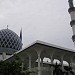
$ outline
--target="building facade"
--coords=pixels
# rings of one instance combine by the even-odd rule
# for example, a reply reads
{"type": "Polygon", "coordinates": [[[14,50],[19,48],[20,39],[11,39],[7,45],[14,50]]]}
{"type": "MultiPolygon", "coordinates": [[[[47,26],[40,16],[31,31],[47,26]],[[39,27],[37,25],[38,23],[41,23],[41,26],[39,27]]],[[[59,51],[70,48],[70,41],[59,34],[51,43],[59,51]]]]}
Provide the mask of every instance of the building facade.
{"type": "MultiPolygon", "coordinates": [[[[34,71],[35,73],[31,75],[53,75],[53,71],[54,69],[53,65],[55,64],[54,61],[55,59],[59,60],[60,63],[59,63],[61,66],[61,68],[64,72],[64,67],[65,65],[64,60],[68,65],[65,66],[71,66],[74,73],[75,71],[75,51],[70,49],[65,48],[58,46],[48,43],[42,41],[38,41],[38,40],[33,43],[27,47],[23,49],[21,49],[22,47],[22,30],[20,36],[20,37],[12,31],[7,28],[8,29],[1,30],[0,33],[0,52],[2,55],[2,59],[3,57],[4,61],[10,61],[14,59],[16,54],[19,58],[21,58],[23,62],[22,63],[27,65],[29,71],[34,71]],[[44,58],[48,58],[48,60],[49,60],[51,61],[46,61],[45,63],[44,58]],[[6,57],[6,55],[8,56],[10,57],[6,57]],[[12,56],[9,56],[10,55],[12,56]]],[[[73,30],[73,34],[72,39],[75,45],[75,8],[73,4],[73,0],[69,0],[69,5],[70,7],[68,11],[69,11],[71,17],[71,21],[70,24],[73,30]]],[[[23,69],[23,64],[22,66],[22,71],[23,69]]]]}

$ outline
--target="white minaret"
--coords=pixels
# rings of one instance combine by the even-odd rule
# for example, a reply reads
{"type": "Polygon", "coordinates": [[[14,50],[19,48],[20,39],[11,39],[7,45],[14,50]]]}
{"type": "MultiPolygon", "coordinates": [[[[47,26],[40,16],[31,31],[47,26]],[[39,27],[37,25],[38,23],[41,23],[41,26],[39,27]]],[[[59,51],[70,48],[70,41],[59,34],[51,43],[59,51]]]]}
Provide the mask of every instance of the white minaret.
{"type": "Polygon", "coordinates": [[[69,1],[69,10],[68,11],[71,17],[70,25],[71,25],[73,32],[72,40],[73,40],[75,46],[75,9],[74,5],[73,0],[69,0],[68,3],[69,1]]]}

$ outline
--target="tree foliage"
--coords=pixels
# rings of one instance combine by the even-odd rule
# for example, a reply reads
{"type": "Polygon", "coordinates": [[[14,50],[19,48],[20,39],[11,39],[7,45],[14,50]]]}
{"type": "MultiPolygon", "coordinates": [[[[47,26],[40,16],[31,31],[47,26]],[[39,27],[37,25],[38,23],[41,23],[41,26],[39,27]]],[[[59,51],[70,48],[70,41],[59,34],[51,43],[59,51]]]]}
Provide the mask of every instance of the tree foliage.
{"type": "MultiPolygon", "coordinates": [[[[0,61],[0,75],[29,75],[31,73],[29,71],[25,72],[26,73],[22,72],[22,61],[17,57],[12,61],[0,61]]],[[[24,66],[24,71],[26,71],[26,66],[24,66]]]]}
{"type": "Polygon", "coordinates": [[[56,65],[54,67],[53,75],[75,75],[73,71],[72,72],[72,67],[68,66],[64,66],[63,69],[65,70],[62,70],[61,65],[60,65],[56,63],[56,65]]]}

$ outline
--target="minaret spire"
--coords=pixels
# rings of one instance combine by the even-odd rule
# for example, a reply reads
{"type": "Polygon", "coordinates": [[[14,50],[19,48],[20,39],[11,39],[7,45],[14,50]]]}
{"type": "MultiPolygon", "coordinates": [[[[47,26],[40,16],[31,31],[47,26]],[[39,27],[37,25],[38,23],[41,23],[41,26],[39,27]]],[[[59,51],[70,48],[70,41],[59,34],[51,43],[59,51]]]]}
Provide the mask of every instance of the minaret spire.
{"type": "Polygon", "coordinates": [[[69,10],[68,11],[71,17],[70,25],[71,25],[73,32],[72,40],[73,40],[75,46],[75,9],[73,1],[74,2],[73,0],[69,0],[68,3],[69,1],[69,10]]]}
{"type": "Polygon", "coordinates": [[[21,27],[20,34],[20,38],[22,42],[22,29],[21,27]]]}
{"type": "Polygon", "coordinates": [[[8,26],[7,24],[7,28],[8,30],[8,26]]]}
{"type": "Polygon", "coordinates": [[[74,7],[73,2],[73,0],[68,0],[69,4],[70,9],[71,8],[74,7]]]}

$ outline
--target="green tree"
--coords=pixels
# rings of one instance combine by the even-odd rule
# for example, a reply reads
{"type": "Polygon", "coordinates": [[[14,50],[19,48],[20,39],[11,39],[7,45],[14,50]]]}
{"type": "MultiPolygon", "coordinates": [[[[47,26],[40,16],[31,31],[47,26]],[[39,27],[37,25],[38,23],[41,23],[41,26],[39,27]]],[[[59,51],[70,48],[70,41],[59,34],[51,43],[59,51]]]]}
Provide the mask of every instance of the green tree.
{"type": "Polygon", "coordinates": [[[65,71],[65,75],[75,75],[73,71],[72,72],[72,67],[68,66],[66,66],[64,67],[65,71]]]}
{"type": "Polygon", "coordinates": [[[22,68],[21,65],[22,67],[22,62],[20,58],[16,57],[15,58],[13,61],[0,61],[0,75],[29,75],[31,73],[29,71],[25,71],[27,70],[26,66],[24,66],[24,72],[22,72],[22,68]]]}

